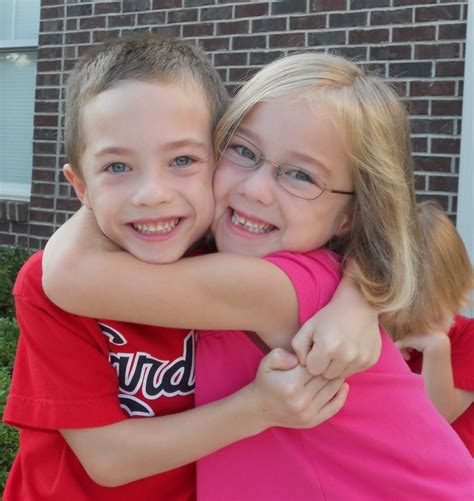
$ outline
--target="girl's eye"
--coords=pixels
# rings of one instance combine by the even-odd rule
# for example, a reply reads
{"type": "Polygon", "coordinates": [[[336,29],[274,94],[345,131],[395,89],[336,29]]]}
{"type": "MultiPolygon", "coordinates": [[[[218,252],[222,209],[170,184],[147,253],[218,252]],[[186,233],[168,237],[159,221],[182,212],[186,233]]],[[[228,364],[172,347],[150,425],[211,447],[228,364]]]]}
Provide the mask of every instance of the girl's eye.
{"type": "Polygon", "coordinates": [[[242,145],[236,145],[232,147],[236,152],[238,155],[244,158],[252,161],[256,161],[257,159],[256,155],[248,148],[242,145]]]}
{"type": "Polygon", "coordinates": [[[183,155],[183,156],[176,157],[172,162],[171,165],[173,166],[182,167],[186,167],[190,165],[193,161],[193,159],[192,159],[188,156],[183,155]]]}
{"type": "Polygon", "coordinates": [[[294,169],[290,169],[285,172],[286,175],[292,177],[294,180],[299,181],[306,182],[314,184],[318,184],[314,178],[310,175],[307,172],[292,168],[294,169]]]}
{"type": "Polygon", "coordinates": [[[116,162],[107,166],[106,171],[116,174],[119,174],[130,171],[130,168],[125,164],[120,162],[116,162]]]}

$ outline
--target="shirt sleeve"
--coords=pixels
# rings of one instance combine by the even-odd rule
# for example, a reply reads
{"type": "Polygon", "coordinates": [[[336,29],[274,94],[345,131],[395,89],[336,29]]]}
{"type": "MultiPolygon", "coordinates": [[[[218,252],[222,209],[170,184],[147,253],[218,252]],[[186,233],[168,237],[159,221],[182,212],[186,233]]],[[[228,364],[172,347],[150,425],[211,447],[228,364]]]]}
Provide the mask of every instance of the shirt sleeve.
{"type": "Polygon", "coordinates": [[[458,317],[456,324],[450,333],[451,343],[452,344],[451,353],[454,381],[455,387],[469,391],[474,391],[474,319],[461,317],[458,317]]]}
{"type": "Polygon", "coordinates": [[[26,287],[17,288],[20,292],[15,295],[16,310],[20,332],[19,342],[14,366],[11,389],[3,418],[4,422],[20,427],[29,427],[47,429],[64,429],[102,426],[120,421],[126,418],[120,407],[118,399],[118,381],[115,371],[108,360],[108,351],[95,321],[64,312],[49,301],[36,279],[26,283],[26,287]]]}
{"type": "Polygon", "coordinates": [[[285,272],[291,281],[295,289],[297,295],[299,311],[299,320],[301,325],[329,302],[340,282],[340,264],[337,257],[331,252],[326,250],[320,250],[305,254],[301,254],[285,252],[275,254],[264,258],[276,265],[285,272]]]}

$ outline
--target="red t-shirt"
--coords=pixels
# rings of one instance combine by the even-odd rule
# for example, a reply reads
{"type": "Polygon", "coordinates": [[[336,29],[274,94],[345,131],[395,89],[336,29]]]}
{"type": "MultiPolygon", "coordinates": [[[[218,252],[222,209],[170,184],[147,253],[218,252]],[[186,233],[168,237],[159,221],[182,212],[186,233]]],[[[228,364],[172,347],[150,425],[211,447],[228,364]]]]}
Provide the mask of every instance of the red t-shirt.
{"type": "MultiPolygon", "coordinates": [[[[454,324],[448,333],[451,343],[451,359],[453,371],[454,384],[456,388],[462,389],[468,391],[474,391],[474,319],[467,318],[457,314],[454,324]]],[[[451,423],[453,427],[462,439],[474,458],[474,404],[471,404],[461,416],[451,423]]],[[[410,367],[415,373],[421,373],[422,363],[422,354],[415,351],[408,363],[410,367]]]]}
{"type": "Polygon", "coordinates": [[[64,312],[48,300],[42,289],[41,251],[30,258],[19,273],[14,289],[20,335],[11,388],[3,418],[4,422],[20,428],[20,448],[9,476],[3,501],[36,501],[40,500],[77,501],[189,500],[195,498],[195,464],[189,465],[115,488],[101,487],[92,481],[58,430],[104,426],[127,419],[170,414],[190,409],[194,404],[194,332],[85,318],[64,312]]]}

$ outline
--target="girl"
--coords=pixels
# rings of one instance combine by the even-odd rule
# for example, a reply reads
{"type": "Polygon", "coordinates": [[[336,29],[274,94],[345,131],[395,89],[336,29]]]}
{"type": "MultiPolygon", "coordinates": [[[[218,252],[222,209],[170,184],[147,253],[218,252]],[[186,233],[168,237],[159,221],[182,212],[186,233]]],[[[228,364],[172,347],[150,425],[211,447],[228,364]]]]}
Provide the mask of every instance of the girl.
{"type": "Polygon", "coordinates": [[[421,230],[423,247],[430,265],[425,267],[424,285],[417,301],[412,305],[414,322],[409,325],[397,325],[391,333],[413,371],[423,375],[426,391],[438,410],[448,421],[463,440],[474,457],[474,379],[472,365],[474,354],[474,319],[462,317],[458,312],[465,305],[467,297],[473,286],[473,276],[472,267],[465,247],[455,227],[440,207],[432,202],[425,202],[418,205],[418,214],[421,230]]]}
{"type": "MultiPolygon", "coordinates": [[[[416,296],[418,271],[417,234],[407,115],[392,92],[380,80],[368,76],[346,60],[332,56],[310,53],[293,55],[270,64],[243,87],[218,127],[217,142],[221,157],[214,184],[216,212],[212,228],[220,254],[185,259],[171,265],[147,266],[120,252],[105,253],[97,249],[97,242],[72,229],[68,237],[71,243],[51,265],[46,277],[46,291],[59,306],[77,313],[145,323],[207,329],[244,329],[201,333],[197,342],[197,404],[201,404],[232,393],[252,379],[265,350],[277,346],[289,348],[292,332],[329,300],[339,282],[341,262],[351,256],[356,266],[350,271],[369,301],[386,314],[404,310],[416,296]]],[[[198,495],[204,499],[372,499],[409,497],[413,499],[467,499],[472,497],[472,460],[460,440],[431,405],[419,378],[411,373],[386,333],[381,331],[382,353],[376,366],[349,379],[351,390],[344,409],[328,422],[304,432],[276,428],[234,444],[202,460],[198,466],[198,495]]],[[[294,342],[295,351],[303,362],[317,348],[304,330],[294,342]]]]}

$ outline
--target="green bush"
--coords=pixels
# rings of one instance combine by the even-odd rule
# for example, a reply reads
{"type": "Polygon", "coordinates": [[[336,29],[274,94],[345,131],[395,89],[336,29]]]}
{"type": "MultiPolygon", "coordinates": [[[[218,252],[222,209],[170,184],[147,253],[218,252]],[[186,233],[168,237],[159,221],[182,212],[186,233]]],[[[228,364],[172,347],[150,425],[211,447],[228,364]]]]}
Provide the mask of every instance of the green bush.
{"type": "MultiPolygon", "coordinates": [[[[3,492],[7,477],[16,454],[18,446],[18,431],[14,428],[0,423],[0,449],[2,452],[0,455],[0,492],[3,492]]],[[[0,367],[0,413],[3,415],[6,400],[9,390],[11,378],[8,369],[4,367],[0,367]]]]}
{"type": "MultiPolygon", "coordinates": [[[[14,308],[12,290],[18,271],[31,253],[28,249],[21,247],[0,247],[0,415],[3,415],[4,410],[11,383],[11,377],[18,338],[18,327],[14,315],[14,308]]],[[[4,425],[0,423],[0,492],[2,492],[10,469],[18,447],[18,431],[14,428],[4,425]]]]}
{"type": "Polygon", "coordinates": [[[0,248],[0,317],[14,317],[14,310],[12,294],[12,289],[18,272],[22,265],[32,252],[23,247],[8,247],[4,246],[0,248]]]}

